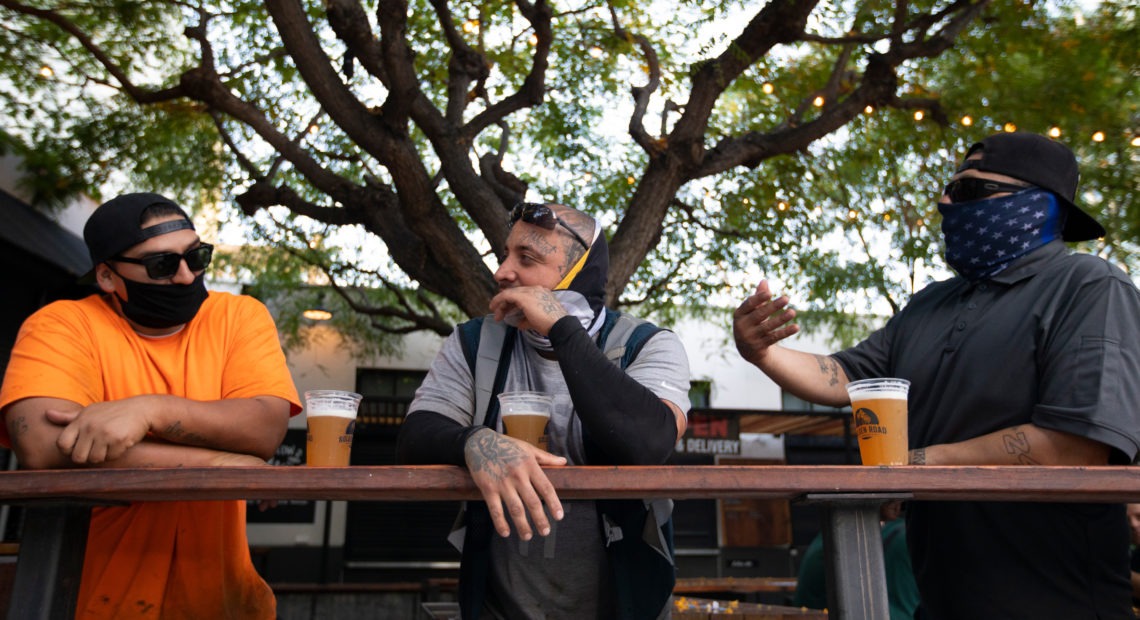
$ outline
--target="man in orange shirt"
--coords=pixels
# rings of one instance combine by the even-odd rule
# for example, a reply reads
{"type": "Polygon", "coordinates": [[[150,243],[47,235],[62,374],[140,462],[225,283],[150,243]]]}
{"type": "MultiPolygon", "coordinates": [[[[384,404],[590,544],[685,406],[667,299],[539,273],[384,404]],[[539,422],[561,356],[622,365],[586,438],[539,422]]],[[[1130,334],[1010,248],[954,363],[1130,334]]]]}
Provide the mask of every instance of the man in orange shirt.
{"type": "MultiPolygon", "coordinates": [[[[0,442],[13,448],[23,468],[234,466],[265,465],[283,439],[289,417],[302,410],[271,317],[263,304],[249,297],[206,291],[202,278],[213,248],[200,240],[183,209],[158,194],[123,194],[97,208],[83,230],[94,267],[90,275],[104,294],[50,304],[29,317],[20,330],[0,392],[0,442]]],[[[156,502],[93,509],[77,609],[80,618],[275,618],[275,596],[252,566],[246,538],[244,501],[156,502]]]]}

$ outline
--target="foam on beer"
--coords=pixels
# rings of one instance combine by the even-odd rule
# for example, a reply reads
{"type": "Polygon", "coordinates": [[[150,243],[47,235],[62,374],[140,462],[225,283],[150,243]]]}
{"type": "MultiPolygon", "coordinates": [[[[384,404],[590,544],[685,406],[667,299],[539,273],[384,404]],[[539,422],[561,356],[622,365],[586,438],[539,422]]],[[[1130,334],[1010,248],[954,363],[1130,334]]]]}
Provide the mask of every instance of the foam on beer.
{"type": "Polygon", "coordinates": [[[907,392],[900,388],[892,388],[877,386],[864,388],[854,388],[849,391],[849,396],[851,400],[860,399],[888,399],[907,400],[907,392]]]}
{"type": "Polygon", "coordinates": [[[306,415],[312,417],[324,417],[331,416],[340,417],[348,419],[352,419],[356,418],[356,413],[352,411],[346,411],[338,409],[328,409],[321,408],[317,409],[306,411],[306,415]]]}

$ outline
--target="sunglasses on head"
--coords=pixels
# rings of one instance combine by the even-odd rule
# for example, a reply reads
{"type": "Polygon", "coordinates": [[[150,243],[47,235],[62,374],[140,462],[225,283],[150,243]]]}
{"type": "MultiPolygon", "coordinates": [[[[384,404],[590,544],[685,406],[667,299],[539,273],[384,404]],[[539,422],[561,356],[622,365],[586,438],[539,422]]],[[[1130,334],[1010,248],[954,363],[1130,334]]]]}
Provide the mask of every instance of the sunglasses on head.
{"type": "Polygon", "coordinates": [[[214,246],[207,243],[202,244],[181,254],[169,252],[155,254],[140,258],[134,258],[122,256],[113,257],[112,260],[126,263],[143,265],[149,278],[157,280],[169,279],[175,277],[184,259],[190,270],[196,272],[204,270],[210,263],[214,246]]]}
{"type": "Polygon", "coordinates": [[[975,177],[965,177],[950,182],[945,186],[944,195],[948,196],[953,203],[972,201],[988,197],[998,193],[1009,192],[1017,192],[1025,189],[1030,186],[1006,183],[975,177]]]}
{"type": "Polygon", "coordinates": [[[511,227],[521,219],[525,223],[535,225],[547,230],[553,230],[559,225],[566,229],[583,247],[589,249],[589,244],[575,231],[559,219],[553,210],[548,205],[533,203],[519,203],[510,211],[510,221],[511,227]]]}

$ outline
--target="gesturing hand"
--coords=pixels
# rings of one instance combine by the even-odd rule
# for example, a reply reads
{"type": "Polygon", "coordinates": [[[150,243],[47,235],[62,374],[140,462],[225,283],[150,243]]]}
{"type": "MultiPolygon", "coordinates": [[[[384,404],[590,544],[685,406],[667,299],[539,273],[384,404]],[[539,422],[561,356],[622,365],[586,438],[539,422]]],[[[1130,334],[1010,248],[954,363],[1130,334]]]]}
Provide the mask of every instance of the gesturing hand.
{"type": "Polygon", "coordinates": [[[788,323],[795,318],[795,311],[787,308],[788,298],[784,296],[773,299],[767,280],[762,280],[752,295],[745,299],[733,314],[733,334],[737,349],[744,359],[758,366],[766,354],[769,347],[781,340],[799,332],[798,326],[788,323]]]}
{"type": "Polygon", "coordinates": [[[488,428],[477,432],[468,439],[465,448],[465,460],[473,480],[481,490],[496,531],[503,537],[510,536],[510,528],[504,513],[509,513],[522,540],[530,540],[532,532],[527,513],[539,533],[544,536],[550,533],[550,525],[543,507],[544,502],[555,520],[562,520],[563,510],[554,488],[542,470],[541,465],[553,466],[566,464],[566,459],[536,448],[527,443],[508,437],[488,428]]]}
{"type": "Polygon", "coordinates": [[[48,422],[65,427],[57,439],[57,446],[62,453],[70,456],[72,461],[78,464],[96,464],[119,458],[128,449],[143,439],[150,430],[149,413],[156,404],[148,396],[138,396],[121,400],[96,403],[80,409],[71,410],[49,409],[45,411],[48,422]]]}

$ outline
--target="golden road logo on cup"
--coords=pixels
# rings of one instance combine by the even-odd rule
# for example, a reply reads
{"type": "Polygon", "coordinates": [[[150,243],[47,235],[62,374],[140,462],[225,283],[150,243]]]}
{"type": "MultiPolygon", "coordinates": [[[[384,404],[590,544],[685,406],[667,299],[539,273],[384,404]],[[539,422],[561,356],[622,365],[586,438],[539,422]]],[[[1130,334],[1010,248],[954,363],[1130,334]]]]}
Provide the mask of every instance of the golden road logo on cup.
{"type": "Polygon", "coordinates": [[[907,401],[910,381],[894,378],[856,380],[846,386],[851,402],[856,434],[858,438],[861,458],[864,465],[906,465],[909,461],[908,448],[907,401]]]}
{"type": "Polygon", "coordinates": [[[854,412],[856,429],[857,434],[863,435],[882,434],[888,433],[886,427],[880,425],[879,419],[875,412],[867,408],[860,408],[854,412]]]}

